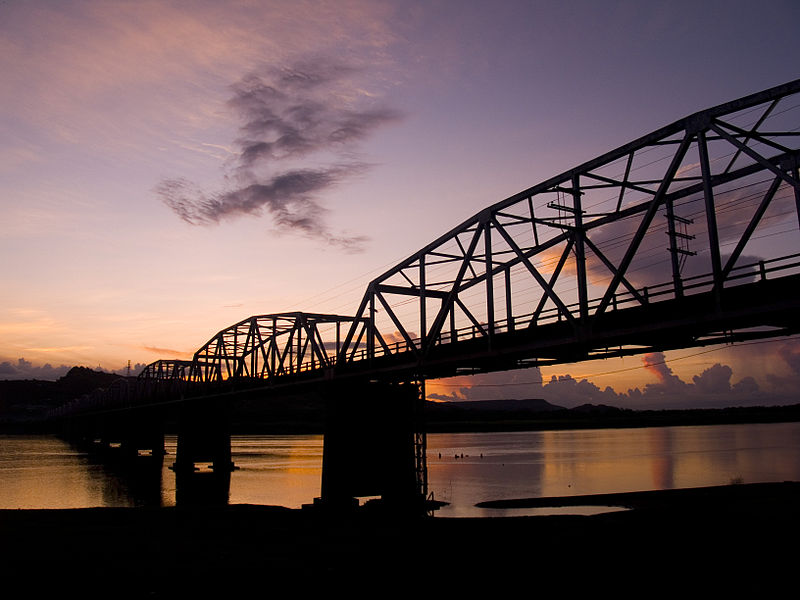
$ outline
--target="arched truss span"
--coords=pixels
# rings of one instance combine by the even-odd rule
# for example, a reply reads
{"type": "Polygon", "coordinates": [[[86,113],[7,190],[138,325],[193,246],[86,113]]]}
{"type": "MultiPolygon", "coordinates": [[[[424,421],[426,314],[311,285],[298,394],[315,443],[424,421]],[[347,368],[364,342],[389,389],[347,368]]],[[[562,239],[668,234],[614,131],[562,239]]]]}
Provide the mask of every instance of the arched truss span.
{"type": "Polygon", "coordinates": [[[166,360],[162,359],[154,362],[146,366],[138,376],[138,380],[143,381],[160,381],[176,379],[188,379],[190,375],[193,363],[191,360],[166,360]]]}
{"type": "MultiPolygon", "coordinates": [[[[609,314],[625,308],[646,307],[706,294],[719,300],[726,290],[757,279],[777,278],[800,273],[798,148],[800,143],[800,84],[797,80],[687,117],[486,208],[371,282],[356,313],[359,325],[367,319],[370,334],[364,337],[356,326],[345,336],[339,364],[354,364],[366,357],[408,356],[422,366],[446,345],[467,340],[481,340],[469,352],[490,351],[498,336],[560,323],[574,340],[591,339],[609,314]]],[[[542,353],[539,358],[557,361],[581,357],[542,353]]]]}
{"type": "Polygon", "coordinates": [[[220,331],[195,353],[190,377],[192,381],[207,382],[216,382],[231,378],[248,378],[271,379],[279,376],[292,375],[333,366],[345,335],[350,330],[358,337],[363,337],[366,326],[365,319],[358,320],[347,316],[294,312],[254,316],[248,318],[220,331]]]}
{"type": "Polygon", "coordinates": [[[143,372],[141,379],[217,382],[233,378],[255,378],[272,381],[279,377],[329,369],[327,373],[399,367],[422,377],[435,371],[424,368],[438,361],[457,371],[459,363],[475,365],[484,357],[516,352],[516,364],[483,365],[479,368],[509,368],[627,354],[793,332],[800,325],[784,317],[799,312],[789,305],[757,301],[748,314],[746,304],[768,292],[779,298],[800,272],[800,79],[689,116],[484,209],[371,282],[354,317],[297,312],[252,316],[217,333],[188,361],[156,361],[143,372]],[[766,327],[774,330],[730,335],[732,323],[745,328],[766,327]],[[759,288],[743,285],[758,281],[783,283],[759,288]],[[702,314],[703,324],[692,322],[692,310],[702,314]],[[641,336],[622,335],[627,329],[641,336]]]}

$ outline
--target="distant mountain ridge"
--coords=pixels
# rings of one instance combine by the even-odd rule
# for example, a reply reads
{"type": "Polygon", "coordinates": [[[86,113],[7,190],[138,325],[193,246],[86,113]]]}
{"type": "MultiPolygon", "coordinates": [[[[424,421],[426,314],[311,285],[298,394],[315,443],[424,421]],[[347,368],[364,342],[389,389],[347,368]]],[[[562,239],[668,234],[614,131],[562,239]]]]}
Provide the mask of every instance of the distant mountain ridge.
{"type": "Polygon", "coordinates": [[[566,410],[564,406],[555,405],[543,399],[506,399],[502,400],[463,401],[449,402],[428,403],[428,407],[435,411],[438,408],[452,408],[468,410],[513,411],[545,412],[559,410],[566,410]]]}

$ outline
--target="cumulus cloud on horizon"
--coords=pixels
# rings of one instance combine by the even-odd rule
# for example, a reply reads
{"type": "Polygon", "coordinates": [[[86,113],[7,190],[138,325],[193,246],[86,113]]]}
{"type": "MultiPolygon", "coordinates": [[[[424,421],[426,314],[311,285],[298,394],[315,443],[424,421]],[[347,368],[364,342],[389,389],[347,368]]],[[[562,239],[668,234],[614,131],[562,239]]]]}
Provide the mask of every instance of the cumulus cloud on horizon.
{"type": "MultiPolygon", "coordinates": [[[[0,363],[0,380],[14,380],[33,379],[49,381],[54,381],[66,375],[70,369],[78,365],[64,365],[54,366],[49,363],[42,365],[34,365],[31,361],[19,357],[16,362],[5,360],[0,363]]],[[[89,368],[100,371],[124,376],[128,374],[128,367],[126,365],[117,369],[111,370],[98,366],[89,368]]],[[[147,366],[143,363],[137,363],[130,368],[130,375],[137,375],[147,366]]]]}
{"type": "Polygon", "coordinates": [[[639,410],[658,409],[718,408],[733,406],[788,404],[797,403],[797,390],[800,385],[800,345],[788,341],[775,350],[793,373],[789,377],[768,373],[763,375],[763,386],[749,375],[736,382],[732,381],[733,371],[729,365],[716,363],[693,376],[691,381],[684,381],[672,371],[664,354],[659,351],[641,355],[642,367],[654,375],[657,380],[640,387],[618,392],[610,386],[602,388],[589,379],[573,377],[569,374],[551,376],[549,381],[543,380],[540,369],[534,368],[512,373],[493,373],[471,377],[453,378],[450,383],[431,381],[430,389],[452,389],[447,393],[430,392],[427,398],[439,401],[462,401],[519,398],[541,398],[553,404],[570,408],[584,404],[602,404],[639,410]]]}
{"type": "Polygon", "coordinates": [[[369,238],[359,235],[348,235],[331,231],[326,218],[329,211],[318,199],[327,191],[366,172],[372,166],[357,156],[357,146],[381,127],[400,120],[403,114],[356,86],[354,78],[362,70],[337,60],[322,58],[304,58],[285,68],[267,67],[248,75],[232,85],[228,106],[240,120],[239,136],[233,143],[238,153],[226,166],[226,186],[222,191],[207,192],[180,177],[162,180],[156,187],[156,193],[182,220],[193,225],[211,225],[230,218],[269,214],[277,232],[289,232],[320,240],[351,252],[359,251],[369,238]]]}

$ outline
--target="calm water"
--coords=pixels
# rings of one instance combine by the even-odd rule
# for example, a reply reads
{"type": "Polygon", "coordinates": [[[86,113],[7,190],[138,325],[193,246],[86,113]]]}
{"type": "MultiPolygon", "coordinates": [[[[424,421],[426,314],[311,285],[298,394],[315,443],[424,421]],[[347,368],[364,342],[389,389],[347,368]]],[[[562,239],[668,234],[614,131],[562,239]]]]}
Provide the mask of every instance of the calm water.
{"type": "MultiPolygon", "coordinates": [[[[452,503],[437,514],[441,516],[483,516],[522,513],[474,508],[476,502],[489,500],[619,492],[727,484],[733,481],[754,482],[800,480],[800,423],[775,424],[467,434],[432,434],[428,436],[429,488],[437,499],[452,503]]],[[[104,506],[168,506],[176,504],[175,474],[168,468],[173,463],[176,438],[167,438],[168,455],[160,468],[143,468],[135,475],[101,464],[53,437],[0,436],[0,508],[70,508],[104,506]]],[[[322,455],[322,436],[239,436],[232,439],[233,460],[240,469],[231,474],[228,502],[299,507],[319,495],[322,455]]]]}

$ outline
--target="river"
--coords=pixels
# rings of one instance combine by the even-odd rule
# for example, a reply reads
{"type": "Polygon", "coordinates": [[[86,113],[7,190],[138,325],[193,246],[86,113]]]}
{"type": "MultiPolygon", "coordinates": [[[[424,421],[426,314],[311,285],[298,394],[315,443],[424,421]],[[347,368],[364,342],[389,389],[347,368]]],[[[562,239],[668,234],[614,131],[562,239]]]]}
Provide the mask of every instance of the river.
{"type": "MultiPolygon", "coordinates": [[[[429,490],[436,499],[450,503],[438,512],[438,516],[485,516],[523,514],[522,510],[476,509],[476,502],[504,499],[606,493],[776,481],[800,480],[800,423],[761,424],[491,433],[428,434],[429,490]]],[[[101,463],[55,437],[2,435],[0,439],[0,509],[166,506],[176,505],[175,474],[169,469],[175,453],[176,438],[166,438],[167,455],[161,467],[135,475],[101,463]]],[[[322,458],[322,436],[253,435],[232,437],[232,456],[238,469],[232,473],[227,498],[230,504],[276,505],[297,508],[319,496],[322,458]]]]}

